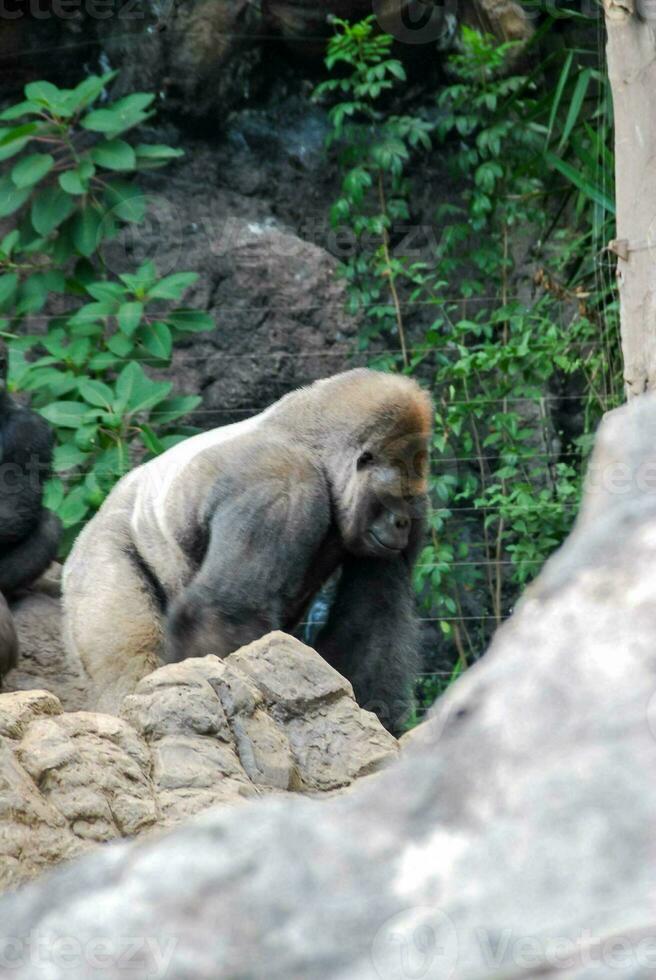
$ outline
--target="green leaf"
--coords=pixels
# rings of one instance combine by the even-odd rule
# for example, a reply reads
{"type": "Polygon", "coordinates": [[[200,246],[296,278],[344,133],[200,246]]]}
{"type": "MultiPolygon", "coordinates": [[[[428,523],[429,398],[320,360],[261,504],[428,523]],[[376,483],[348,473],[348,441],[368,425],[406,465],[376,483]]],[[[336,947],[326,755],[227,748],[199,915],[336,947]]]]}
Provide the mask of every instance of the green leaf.
{"type": "Polygon", "coordinates": [[[135,153],[140,157],[146,159],[167,161],[168,160],[184,156],[185,150],[175,148],[164,144],[140,144],[135,147],[135,153]]]}
{"type": "Polygon", "coordinates": [[[216,325],[213,319],[209,314],[199,310],[189,309],[179,309],[166,314],[166,321],[177,330],[181,332],[200,332],[214,329],[216,325]]]}
{"type": "Polygon", "coordinates": [[[588,89],[591,79],[591,69],[586,69],[579,76],[571,99],[567,117],[558,147],[559,154],[563,150],[579,117],[588,89]]]}
{"type": "Polygon", "coordinates": [[[66,94],[55,85],[47,81],[36,81],[26,85],[24,90],[26,98],[31,102],[50,109],[54,109],[62,103],[66,94]]]}
{"type": "Polygon", "coordinates": [[[71,442],[66,444],[57,446],[54,452],[54,457],[53,464],[55,472],[61,472],[82,466],[89,457],[71,442]]]}
{"type": "Polygon", "coordinates": [[[106,87],[116,76],[118,72],[115,69],[100,76],[91,76],[86,78],[75,87],[68,95],[68,101],[70,108],[76,111],[80,109],[85,108],[97,99],[106,87]]]}
{"type": "Polygon", "coordinates": [[[98,338],[102,337],[104,330],[103,325],[97,322],[80,322],[73,324],[69,321],[67,331],[72,338],[98,338]]]}
{"type": "Polygon", "coordinates": [[[117,363],[117,357],[108,351],[101,351],[90,358],[88,362],[88,370],[95,373],[105,373],[110,370],[114,369],[117,363]]]}
{"type": "Polygon", "coordinates": [[[34,199],[31,210],[31,218],[34,229],[40,235],[47,236],[71,214],[75,208],[75,201],[59,187],[49,187],[40,191],[34,199]]]}
{"type": "Polygon", "coordinates": [[[105,194],[108,207],[112,210],[113,215],[126,222],[141,222],[145,214],[145,198],[136,186],[113,178],[108,184],[105,194]]]}
{"type": "Polygon", "coordinates": [[[602,189],[593,184],[582,174],[575,168],[551,152],[545,154],[546,161],[561,173],[588,198],[599,204],[611,214],[615,214],[615,203],[602,189]]]}
{"type": "Polygon", "coordinates": [[[81,125],[85,128],[95,132],[105,133],[111,136],[116,136],[142,122],[150,115],[144,111],[154,101],[154,95],[143,93],[135,93],[121,99],[114,103],[109,108],[99,109],[91,112],[81,120],[81,125]]]}
{"type": "Polygon", "coordinates": [[[22,158],[13,168],[11,172],[11,178],[17,188],[22,189],[27,187],[31,187],[47,175],[54,165],[54,158],[49,154],[34,153],[22,158]]]}
{"type": "Polygon", "coordinates": [[[78,389],[83,399],[90,404],[108,410],[112,407],[114,400],[114,393],[110,387],[102,382],[92,379],[81,379],[78,385],[78,389]]]}
{"type": "Polygon", "coordinates": [[[41,107],[36,103],[28,100],[9,107],[0,114],[0,121],[10,121],[21,117],[28,114],[33,114],[39,111],[41,107]]]}
{"type": "Polygon", "coordinates": [[[5,305],[11,299],[12,299],[16,291],[18,283],[18,276],[14,273],[9,273],[0,276],[0,307],[5,305]]]}
{"type": "Polygon", "coordinates": [[[148,289],[148,297],[151,299],[164,299],[179,300],[187,289],[199,279],[199,274],[192,272],[174,274],[164,278],[148,289]]]}
{"type": "Polygon", "coordinates": [[[4,237],[0,243],[0,252],[10,258],[14,249],[20,240],[20,233],[18,229],[14,229],[4,237]]]}
{"type": "Polygon", "coordinates": [[[31,189],[27,188],[22,190],[17,189],[10,177],[6,177],[0,178],[0,218],[5,217],[10,215],[20,208],[30,197],[31,189]]]}
{"type": "Polygon", "coordinates": [[[72,527],[82,522],[88,514],[90,508],[86,501],[86,491],[84,486],[77,486],[67,494],[63,502],[57,509],[57,513],[65,527],[72,527]]]}
{"type": "Polygon", "coordinates": [[[136,164],[135,151],[128,143],[119,139],[100,143],[90,151],[90,156],[96,164],[107,169],[122,171],[134,169],[136,164]]]}
{"type": "Polygon", "coordinates": [[[152,144],[139,144],[135,149],[137,161],[137,168],[142,170],[153,169],[163,166],[171,160],[184,156],[184,150],[174,148],[166,145],[152,144]]]}
{"type": "Polygon", "coordinates": [[[139,293],[143,295],[157,280],[157,274],[155,266],[153,262],[149,260],[140,266],[134,274],[125,273],[118,276],[134,294],[139,293]]]}
{"type": "Polygon", "coordinates": [[[62,503],[64,496],[64,487],[62,482],[58,477],[54,477],[46,482],[43,504],[46,508],[55,512],[62,503]]]}
{"type": "Polygon", "coordinates": [[[50,292],[63,292],[65,288],[65,280],[63,274],[56,270],[49,270],[48,272],[34,273],[25,279],[20,288],[20,298],[16,308],[17,314],[34,313],[41,309],[47,300],[50,292]]]}
{"type": "Polygon", "coordinates": [[[58,176],[58,180],[60,187],[67,193],[73,195],[80,195],[86,193],[87,189],[81,179],[77,169],[72,170],[68,170],[58,176]]]}
{"type": "Polygon", "coordinates": [[[86,336],[77,337],[69,344],[67,354],[67,360],[77,368],[81,368],[87,361],[91,351],[91,340],[86,336]]]}
{"type": "Polygon", "coordinates": [[[124,358],[131,354],[134,348],[133,342],[126,336],[120,333],[116,333],[107,340],[107,348],[111,353],[120,358],[124,358]]]}
{"type": "Polygon", "coordinates": [[[101,281],[88,284],[86,287],[87,292],[96,300],[109,303],[122,302],[126,294],[125,288],[118,283],[101,281]]]}
{"type": "Polygon", "coordinates": [[[120,372],[116,385],[116,391],[121,404],[124,410],[132,414],[152,407],[165,399],[170,392],[172,387],[171,382],[157,382],[150,379],[137,362],[132,361],[120,372]]]}
{"type": "Polygon", "coordinates": [[[69,428],[76,429],[90,418],[90,410],[87,404],[75,401],[68,401],[62,400],[51,404],[37,410],[47,421],[56,426],[63,428],[69,428]]]}
{"type": "Polygon", "coordinates": [[[102,215],[94,205],[88,205],[77,213],[73,221],[72,234],[74,244],[82,256],[89,257],[96,251],[100,238],[100,227],[102,220],[102,215]]]}
{"type": "Polygon", "coordinates": [[[150,426],[143,424],[139,426],[141,437],[145,447],[151,452],[156,455],[161,454],[166,449],[150,426]]]}
{"type": "Polygon", "coordinates": [[[118,314],[118,325],[122,332],[128,336],[132,336],[139,325],[143,312],[143,303],[134,301],[123,304],[120,308],[118,314]]]}
{"type": "Polygon", "coordinates": [[[140,334],[140,339],[145,349],[156,358],[166,360],[170,358],[172,351],[172,336],[171,331],[167,324],[163,322],[158,321],[144,326],[140,334]]]}
{"type": "Polygon", "coordinates": [[[58,179],[61,188],[67,193],[74,195],[79,195],[87,193],[89,186],[89,181],[95,173],[95,168],[93,164],[90,160],[83,160],[77,167],[60,174],[58,179]]]}
{"type": "Polygon", "coordinates": [[[116,305],[112,302],[103,301],[86,304],[76,311],[68,320],[69,324],[96,322],[108,316],[113,314],[116,305]]]}
{"type": "Polygon", "coordinates": [[[73,438],[76,446],[84,452],[92,451],[95,447],[97,436],[98,424],[86,424],[79,427],[76,431],[73,438]]]}
{"type": "Polygon", "coordinates": [[[152,414],[158,425],[164,425],[176,420],[190,413],[203,402],[200,396],[190,395],[192,396],[177,396],[163,400],[152,414]]]}
{"type": "Polygon", "coordinates": [[[548,145],[550,141],[558,111],[571,68],[574,54],[573,50],[569,50],[564,65],[561,71],[552,102],[545,143],[548,145]]]}
{"type": "Polygon", "coordinates": [[[32,136],[38,132],[39,128],[39,123],[30,123],[15,127],[0,129],[0,160],[4,160],[13,156],[21,150],[28,143],[32,136]]]}

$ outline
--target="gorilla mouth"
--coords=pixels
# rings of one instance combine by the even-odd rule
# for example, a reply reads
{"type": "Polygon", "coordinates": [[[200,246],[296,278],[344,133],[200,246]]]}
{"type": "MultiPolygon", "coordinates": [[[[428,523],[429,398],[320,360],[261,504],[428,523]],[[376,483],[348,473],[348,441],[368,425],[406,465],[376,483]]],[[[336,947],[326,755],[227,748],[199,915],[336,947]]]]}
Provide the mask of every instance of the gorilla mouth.
{"type": "Polygon", "coordinates": [[[395,547],[385,544],[371,529],[368,533],[369,538],[373,541],[376,546],[392,554],[396,554],[404,550],[400,547],[395,547]]]}

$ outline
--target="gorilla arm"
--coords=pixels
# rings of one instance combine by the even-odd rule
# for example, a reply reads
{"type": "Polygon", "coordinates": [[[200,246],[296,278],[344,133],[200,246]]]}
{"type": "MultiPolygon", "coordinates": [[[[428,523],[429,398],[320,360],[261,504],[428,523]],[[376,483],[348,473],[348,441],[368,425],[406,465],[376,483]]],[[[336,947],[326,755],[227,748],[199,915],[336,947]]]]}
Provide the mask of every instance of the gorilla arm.
{"type": "Polygon", "coordinates": [[[165,660],[171,662],[212,653],[222,657],[274,629],[291,629],[309,600],[339,561],[330,534],[331,518],[330,497],[325,478],[306,453],[283,442],[262,447],[260,442],[252,439],[230,455],[229,470],[221,474],[210,501],[209,542],[199,572],[173,605],[168,615],[165,660]]]}
{"type": "Polygon", "coordinates": [[[414,704],[413,691],[419,665],[419,627],[414,606],[415,602],[410,567],[404,557],[388,559],[349,557],[344,563],[336,597],[327,624],[318,636],[317,650],[336,669],[352,683],[357,702],[364,709],[375,712],[387,729],[398,736],[411,713],[414,704]]]}
{"type": "Polygon", "coordinates": [[[61,535],[61,523],[58,516],[42,508],[40,519],[28,537],[12,547],[6,548],[0,556],[0,590],[8,593],[28,585],[42,574],[57,556],[59,542],[61,535]]]}
{"type": "Polygon", "coordinates": [[[412,568],[420,549],[424,534],[426,501],[422,499],[416,502],[417,513],[412,521],[408,544],[401,556],[390,559],[349,556],[344,562],[336,596],[327,622],[317,639],[317,649],[328,662],[352,683],[357,702],[362,708],[375,712],[391,734],[400,735],[414,707],[414,688],[420,665],[420,631],[415,609],[415,596],[412,581],[412,568]]]}
{"type": "Polygon", "coordinates": [[[17,661],[18,643],[14,626],[9,608],[2,594],[0,592],[0,691],[2,687],[2,678],[11,668],[15,666],[17,661]]]}
{"type": "Polygon", "coordinates": [[[56,516],[42,507],[43,484],[50,474],[52,454],[53,437],[44,419],[31,410],[15,404],[6,391],[0,369],[0,463],[2,467],[2,479],[0,483],[0,590],[9,593],[26,585],[41,575],[56,556],[61,535],[61,523],[56,516]]]}

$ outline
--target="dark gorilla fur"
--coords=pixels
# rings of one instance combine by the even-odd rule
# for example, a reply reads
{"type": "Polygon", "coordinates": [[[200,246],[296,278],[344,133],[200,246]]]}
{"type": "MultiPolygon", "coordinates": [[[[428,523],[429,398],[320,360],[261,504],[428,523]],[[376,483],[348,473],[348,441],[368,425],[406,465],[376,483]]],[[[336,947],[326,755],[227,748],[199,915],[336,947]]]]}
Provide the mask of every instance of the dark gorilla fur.
{"type": "Polygon", "coordinates": [[[101,707],[111,710],[162,657],[169,662],[212,653],[222,656],[274,629],[293,630],[320,586],[340,568],[341,574],[334,606],[316,645],[320,653],[352,682],[359,704],[375,712],[389,729],[397,733],[410,712],[419,646],[411,574],[423,533],[428,445],[433,411],[429,397],[409,378],[357,369],[291,393],[256,418],[194,437],[132,472],[116,488],[79,538],[63,573],[67,639],[96,682],[101,707]]]}
{"type": "Polygon", "coordinates": [[[2,686],[2,677],[11,669],[15,666],[17,661],[18,645],[16,634],[10,610],[2,594],[0,592],[0,690],[2,686]]]}
{"type": "MultiPolygon", "coordinates": [[[[30,409],[17,405],[8,394],[6,387],[6,349],[0,344],[0,593],[7,595],[29,584],[41,574],[56,556],[61,530],[59,519],[42,507],[42,487],[50,472],[52,456],[52,435],[46,422],[30,409]]],[[[8,608],[3,601],[0,611],[0,678],[14,665],[17,647],[15,633],[8,608]]]]}

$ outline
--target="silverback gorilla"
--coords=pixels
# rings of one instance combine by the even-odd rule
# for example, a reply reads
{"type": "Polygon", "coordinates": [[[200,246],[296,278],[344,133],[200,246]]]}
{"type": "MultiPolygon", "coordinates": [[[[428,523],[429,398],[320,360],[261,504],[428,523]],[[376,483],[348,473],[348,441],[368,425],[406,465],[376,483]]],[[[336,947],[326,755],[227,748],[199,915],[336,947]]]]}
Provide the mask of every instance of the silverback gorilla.
{"type": "MultiPolygon", "coordinates": [[[[50,472],[53,438],[47,423],[30,409],[17,405],[9,395],[6,386],[6,348],[0,343],[0,593],[7,595],[29,584],[44,572],[56,555],[61,531],[60,519],[42,507],[42,487],[50,472]]],[[[0,679],[15,663],[17,649],[16,636],[8,607],[4,599],[0,604],[0,679]]]]}
{"type": "Polygon", "coordinates": [[[421,541],[426,489],[427,453],[433,413],[430,397],[408,378],[358,368],[291,393],[254,418],[196,435],[132,471],[120,482],[79,537],[65,567],[63,582],[67,643],[80,657],[96,686],[99,708],[111,711],[161,659],[171,662],[212,653],[222,656],[274,629],[293,630],[317,589],[340,567],[341,575],[333,608],[316,644],[321,655],[352,682],[359,704],[376,712],[390,730],[397,731],[409,709],[418,656],[418,632],[410,573],[421,541]]]}

